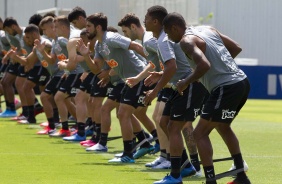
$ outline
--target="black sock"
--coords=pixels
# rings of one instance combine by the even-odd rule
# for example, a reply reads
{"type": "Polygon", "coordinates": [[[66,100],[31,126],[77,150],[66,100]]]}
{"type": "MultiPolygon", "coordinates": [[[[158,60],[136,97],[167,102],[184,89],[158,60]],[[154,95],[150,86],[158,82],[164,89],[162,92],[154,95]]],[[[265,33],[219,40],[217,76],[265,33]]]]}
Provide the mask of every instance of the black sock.
{"type": "Polygon", "coordinates": [[[97,122],[95,128],[96,133],[96,137],[94,142],[99,142],[101,133],[101,124],[97,124],[97,122]]]}
{"type": "Polygon", "coordinates": [[[206,184],[216,184],[215,175],[214,166],[212,165],[213,166],[209,166],[203,167],[205,175],[206,180],[206,184]]]}
{"type": "Polygon", "coordinates": [[[133,158],[133,152],[132,154],[133,145],[133,141],[131,140],[127,140],[129,141],[123,141],[124,149],[123,156],[130,156],[128,157],[133,158]]]}
{"type": "Polygon", "coordinates": [[[197,171],[201,170],[200,169],[200,166],[198,154],[192,154],[194,155],[190,155],[190,159],[192,164],[196,170],[197,171]]]}
{"type": "Polygon", "coordinates": [[[55,124],[53,116],[52,118],[47,118],[48,122],[48,124],[49,128],[54,129],[55,129],[55,124]]]}
{"type": "Polygon", "coordinates": [[[59,108],[53,108],[53,113],[54,121],[56,122],[60,122],[59,114],[58,109],[59,108]]]}
{"type": "Polygon", "coordinates": [[[166,149],[161,149],[160,152],[160,157],[162,157],[166,159],[167,159],[167,156],[166,149]]]}
{"type": "Polygon", "coordinates": [[[84,135],[85,137],[85,123],[79,122],[77,124],[77,133],[78,135],[83,137],[84,135]]]}
{"type": "Polygon", "coordinates": [[[65,130],[69,130],[68,121],[64,121],[66,122],[62,122],[62,129],[65,130]]]}
{"type": "Polygon", "coordinates": [[[93,125],[92,122],[92,118],[90,117],[88,117],[86,121],[86,126],[90,126],[89,127],[93,125]]]}
{"type": "Polygon", "coordinates": [[[8,110],[10,110],[10,103],[9,102],[5,100],[6,108],[8,110]]]}
{"type": "Polygon", "coordinates": [[[9,107],[11,111],[15,111],[15,103],[13,102],[11,103],[9,103],[9,107]]]}
{"type": "MultiPolygon", "coordinates": [[[[186,150],[184,149],[182,153],[181,159],[182,157],[181,165],[183,165],[186,160],[189,160],[186,150]]],[[[190,168],[192,166],[190,162],[190,160],[188,164],[186,164],[185,168],[190,168]]]]}
{"type": "Polygon", "coordinates": [[[95,134],[96,131],[96,125],[95,121],[92,121],[93,129],[95,135],[96,133],[95,134]]]}
{"type": "MultiPolygon", "coordinates": [[[[234,164],[236,167],[236,169],[239,169],[244,168],[243,159],[241,153],[239,153],[235,155],[232,155],[233,161],[234,159],[234,164]]],[[[245,179],[243,178],[247,178],[247,177],[244,171],[237,173],[237,177],[241,178],[245,179]]]]}
{"type": "Polygon", "coordinates": [[[167,157],[166,157],[168,161],[170,161],[170,157],[171,159],[170,154],[171,153],[167,153],[167,157]]]}
{"type": "MultiPolygon", "coordinates": [[[[144,130],[139,131],[141,132],[136,132],[133,134],[137,137],[138,141],[139,142],[144,141],[142,140],[146,139],[146,138],[144,130]]],[[[149,147],[150,145],[151,144],[147,141],[140,146],[141,147],[143,148],[144,147],[149,147]]]]}
{"type": "Polygon", "coordinates": [[[22,114],[26,117],[28,117],[29,113],[28,115],[28,106],[22,106],[22,114]]]}
{"type": "Polygon", "coordinates": [[[155,128],[151,133],[151,134],[155,140],[155,141],[158,145],[159,143],[157,132],[155,128]]]}
{"type": "Polygon", "coordinates": [[[101,135],[99,143],[104,146],[108,145],[107,144],[108,133],[101,133],[101,135]]]}
{"type": "Polygon", "coordinates": [[[181,177],[180,176],[181,161],[181,157],[177,156],[172,156],[174,157],[170,157],[171,163],[171,173],[170,173],[172,177],[177,178],[181,177]]]}
{"type": "Polygon", "coordinates": [[[34,107],[32,104],[31,106],[27,106],[28,110],[28,121],[30,122],[35,120],[34,111],[34,107]]]}

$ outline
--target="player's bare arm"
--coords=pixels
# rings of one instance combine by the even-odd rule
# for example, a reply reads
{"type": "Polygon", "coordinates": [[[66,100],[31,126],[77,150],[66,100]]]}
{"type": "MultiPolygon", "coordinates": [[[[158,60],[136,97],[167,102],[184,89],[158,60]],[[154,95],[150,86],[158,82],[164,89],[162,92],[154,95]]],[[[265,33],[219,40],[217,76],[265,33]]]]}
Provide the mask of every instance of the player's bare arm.
{"type": "Polygon", "coordinates": [[[195,62],[196,66],[194,70],[191,75],[187,76],[185,79],[181,80],[177,83],[177,88],[180,94],[187,88],[189,84],[195,81],[196,81],[204,75],[210,68],[210,63],[205,56],[204,53],[198,46],[199,44],[202,48],[204,48],[201,44],[201,39],[195,36],[186,36],[180,41],[180,45],[185,54],[194,62],[195,62]]]}
{"type": "Polygon", "coordinates": [[[143,46],[137,42],[133,41],[131,41],[131,42],[128,49],[130,50],[134,50],[135,51],[139,54],[145,58],[146,58],[146,56],[143,49],[143,46]]]}
{"type": "Polygon", "coordinates": [[[90,42],[88,42],[87,47],[84,43],[82,39],[78,39],[80,40],[77,40],[76,47],[77,49],[81,54],[84,58],[84,59],[91,71],[92,72],[95,74],[98,74],[100,72],[105,61],[101,59],[97,58],[96,58],[93,60],[90,56],[90,51],[89,46],[90,48],[90,42]]]}
{"type": "Polygon", "coordinates": [[[66,66],[66,69],[70,71],[74,70],[76,68],[77,64],[77,62],[83,61],[84,59],[84,57],[79,55],[77,55],[76,48],[77,40],[79,39],[75,38],[70,40],[69,40],[67,45],[68,55],[69,60],[66,66]]]}
{"type": "Polygon", "coordinates": [[[212,30],[218,34],[221,38],[225,46],[231,55],[233,59],[234,58],[242,51],[242,49],[239,44],[229,37],[221,33],[217,30],[216,29],[211,27],[212,30]]]}
{"type": "Polygon", "coordinates": [[[56,56],[55,54],[47,53],[45,49],[46,44],[44,43],[46,42],[40,43],[40,40],[37,39],[34,41],[34,45],[37,50],[42,54],[46,62],[48,62],[50,64],[55,64],[56,62],[56,56]]]}
{"type": "Polygon", "coordinates": [[[142,80],[149,76],[151,71],[154,71],[154,69],[151,64],[148,64],[144,70],[136,76],[132,77],[126,79],[126,83],[131,87],[133,87],[137,84],[142,80]]]}

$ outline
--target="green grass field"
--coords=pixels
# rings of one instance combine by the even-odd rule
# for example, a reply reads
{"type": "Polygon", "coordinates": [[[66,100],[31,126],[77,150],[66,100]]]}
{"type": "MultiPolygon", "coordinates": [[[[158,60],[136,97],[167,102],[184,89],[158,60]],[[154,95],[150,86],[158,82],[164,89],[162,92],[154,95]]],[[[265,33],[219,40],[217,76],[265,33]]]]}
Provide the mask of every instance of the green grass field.
{"type": "MultiPolygon", "coordinates": [[[[0,121],[0,184],[80,184],[107,184],[111,183],[118,184],[149,184],[164,177],[170,170],[153,170],[143,167],[145,163],[153,161],[157,155],[149,155],[137,160],[135,164],[125,165],[115,165],[107,163],[109,159],[113,158],[113,155],[122,151],[122,143],[121,139],[108,142],[109,152],[105,154],[89,153],[77,143],[70,143],[59,139],[36,135],[39,125],[18,125],[14,122],[3,118],[0,121]]],[[[243,155],[249,166],[249,170],[247,173],[253,184],[276,184],[281,182],[280,173],[282,167],[282,100],[249,100],[235,121],[232,125],[239,139],[243,155]]],[[[214,150],[214,158],[221,158],[230,156],[225,145],[216,132],[212,132],[211,137],[214,150]]],[[[232,161],[216,162],[215,167],[216,173],[220,173],[226,171],[230,168],[232,161]]],[[[118,120],[113,116],[112,129],[109,136],[115,136],[120,134],[120,130],[118,120]]],[[[204,178],[195,178],[192,177],[184,179],[184,183],[195,184],[204,182],[204,178]]],[[[37,118],[38,123],[45,121],[45,114],[40,114],[37,118]]],[[[226,183],[233,178],[224,178],[219,180],[217,184],[226,183]]],[[[149,115],[151,116],[153,107],[152,105],[149,110],[149,115]]]]}

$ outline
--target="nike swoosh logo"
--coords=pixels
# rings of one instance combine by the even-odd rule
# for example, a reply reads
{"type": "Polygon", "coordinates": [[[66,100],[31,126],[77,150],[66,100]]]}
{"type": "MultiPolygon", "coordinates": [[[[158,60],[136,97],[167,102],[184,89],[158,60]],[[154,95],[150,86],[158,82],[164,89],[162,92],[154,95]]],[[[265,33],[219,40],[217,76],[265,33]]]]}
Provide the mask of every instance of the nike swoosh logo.
{"type": "Polygon", "coordinates": [[[202,115],[207,114],[208,114],[210,113],[206,113],[202,112],[202,115]]]}
{"type": "Polygon", "coordinates": [[[174,114],[173,117],[178,117],[182,116],[182,114],[178,115],[174,114]]]}
{"type": "Polygon", "coordinates": [[[124,101],[132,101],[129,99],[124,99],[124,101]]]}

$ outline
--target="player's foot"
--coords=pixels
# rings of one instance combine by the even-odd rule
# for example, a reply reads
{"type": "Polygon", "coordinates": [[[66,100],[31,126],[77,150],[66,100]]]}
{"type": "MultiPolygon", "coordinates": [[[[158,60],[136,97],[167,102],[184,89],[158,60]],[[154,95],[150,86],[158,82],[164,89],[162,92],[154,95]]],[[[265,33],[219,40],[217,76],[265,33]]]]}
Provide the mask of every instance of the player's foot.
{"type": "Polygon", "coordinates": [[[46,135],[51,134],[57,131],[55,130],[57,129],[52,129],[48,126],[44,128],[44,129],[37,132],[38,135],[46,135]]]}
{"type": "Polygon", "coordinates": [[[0,118],[14,117],[18,115],[17,114],[16,111],[8,110],[8,109],[4,111],[5,112],[0,113],[0,118]]]}
{"type": "Polygon", "coordinates": [[[115,158],[114,158],[108,161],[110,163],[135,163],[135,160],[134,159],[129,157],[130,156],[121,156],[123,157],[115,158]]]}
{"type": "Polygon", "coordinates": [[[139,149],[139,151],[138,149],[134,155],[133,154],[134,159],[136,159],[140,158],[149,153],[153,151],[154,150],[154,146],[150,145],[149,147],[144,147],[139,149]]]}
{"type": "Polygon", "coordinates": [[[182,180],[181,175],[179,178],[175,178],[170,175],[165,176],[162,180],[160,180],[153,183],[155,184],[182,184],[182,180]]]}
{"type": "MultiPolygon", "coordinates": [[[[249,168],[246,162],[244,161],[243,160],[244,167],[244,171],[247,172],[249,168]]],[[[229,171],[237,169],[235,168],[237,167],[233,164],[235,163],[233,163],[230,169],[229,170],[229,171]]]]}
{"type": "Polygon", "coordinates": [[[27,120],[27,117],[22,114],[19,114],[21,115],[11,118],[11,120],[16,121],[23,120],[27,120]]]}
{"type": "Polygon", "coordinates": [[[167,160],[164,160],[164,161],[157,165],[152,167],[152,169],[170,169],[171,167],[171,162],[167,160]]]}
{"type": "Polygon", "coordinates": [[[76,134],[70,136],[64,137],[63,136],[63,140],[68,141],[82,141],[86,140],[86,136],[84,135],[85,136],[81,136],[76,133],[76,134]]]}
{"type": "Polygon", "coordinates": [[[86,150],[86,151],[90,151],[103,152],[107,152],[108,150],[107,146],[104,146],[98,143],[88,149],[87,147],[86,150]]]}
{"type": "Polygon", "coordinates": [[[44,110],[42,106],[40,107],[36,107],[34,110],[34,116],[38,115],[39,114],[44,112],[44,110]]]}
{"type": "Polygon", "coordinates": [[[19,125],[20,124],[36,124],[36,120],[30,120],[26,119],[28,120],[21,120],[17,121],[19,125]]]}
{"type": "Polygon", "coordinates": [[[199,178],[203,176],[201,169],[198,171],[197,170],[194,176],[196,177],[200,177],[199,178]]]}
{"type": "Polygon", "coordinates": [[[149,153],[151,154],[155,154],[159,152],[160,150],[160,145],[157,143],[155,143],[154,148],[155,149],[151,152],[149,153]]]}
{"type": "Polygon", "coordinates": [[[186,177],[191,176],[197,173],[196,172],[196,171],[193,165],[192,164],[189,168],[185,168],[181,170],[180,175],[181,173],[181,177],[186,177]]]}
{"type": "MultiPolygon", "coordinates": [[[[41,127],[45,127],[49,126],[49,122],[47,121],[40,124],[41,127]]],[[[62,126],[60,122],[55,122],[54,124],[56,128],[61,127],[62,126]]]]}
{"type": "Polygon", "coordinates": [[[247,178],[240,179],[238,178],[234,178],[236,179],[232,181],[227,183],[228,184],[251,184],[250,180],[247,178]]]}
{"type": "Polygon", "coordinates": [[[92,136],[94,132],[92,129],[89,129],[85,130],[86,137],[87,136],[92,136]]]}
{"type": "Polygon", "coordinates": [[[72,133],[68,130],[60,129],[60,130],[55,132],[51,134],[48,135],[51,137],[64,137],[72,135],[70,134],[72,133]]]}
{"type": "Polygon", "coordinates": [[[92,140],[89,141],[89,142],[82,144],[80,144],[84,147],[91,147],[95,145],[96,144],[98,144],[92,140]]]}
{"type": "Polygon", "coordinates": [[[166,161],[166,158],[160,156],[156,158],[153,162],[147,163],[144,165],[147,167],[154,167],[160,164],[165,161],[166,161]]]}

